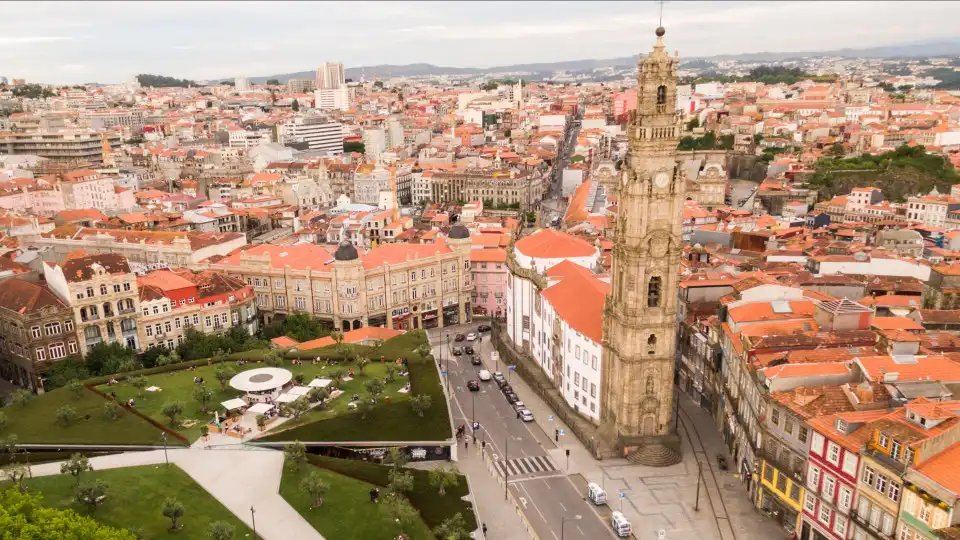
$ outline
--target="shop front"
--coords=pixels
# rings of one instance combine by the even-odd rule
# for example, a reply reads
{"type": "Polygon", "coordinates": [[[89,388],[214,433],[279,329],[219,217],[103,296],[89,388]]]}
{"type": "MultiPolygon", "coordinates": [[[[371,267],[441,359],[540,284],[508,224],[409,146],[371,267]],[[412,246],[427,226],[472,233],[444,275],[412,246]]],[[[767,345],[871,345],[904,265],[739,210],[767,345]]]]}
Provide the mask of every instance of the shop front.
{"type": "Polygon", "coordinates": [[[444,307],[442,311],[443,313],[443,323],[444,327],[459,324],[459,304],[453,304],[444,307]]]}
{"type": "Polygon", "coordinates": [[[437,309],[434,309],[421,312],[420,318],[422,325],[422,329],[430,329],[437,328],[439,324],[439,320],[438,316],[437,309]]]}
{"type": "Polygon", "coordinates": [[[373,315],[368,318],[368,326],[375,327],[386,327],[386,323],[387,319],[385,312],[384,314],[373,315]]]}
{"type": "Polygon", "coordinates": [[[400,308],[395,308],[391,311],[392,327],[397,330],[410,330],[411,313],[409,307],[402,307],[400,308]]]}
{"type": "Polygon", "coordinates": [[[472,322],[472,311],[471,306],[472,306],[471,302],[467,301],[464,305],[465,320],[463,321],[465,324],[472,322]]]}

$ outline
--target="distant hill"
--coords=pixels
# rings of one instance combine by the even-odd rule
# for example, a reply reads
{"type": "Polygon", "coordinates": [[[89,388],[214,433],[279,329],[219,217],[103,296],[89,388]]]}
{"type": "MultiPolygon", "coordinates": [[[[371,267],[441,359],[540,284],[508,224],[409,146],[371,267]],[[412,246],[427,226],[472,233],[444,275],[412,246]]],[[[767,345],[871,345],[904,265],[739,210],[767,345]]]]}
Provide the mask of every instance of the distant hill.
{"type": "MultiPolygon", "coordinates": [[[[423,63],[400,65],[382,65],[347,68],[344,77],[359,80],[363,74],[367,79],[392,77],[523,72],[545,73],[557,71],[575,71],[611,67],[630,67],[635,65],[640,55],[619,58],[574,60],[558,62],[519,64],[479,68],[470,68],[439,66],[423,63]]],[[[857,49],[850,48],[820,51],[782,52],[762,52],[683,58],[684,61],[713,61],[734,60],[750,62],[772,62],[812,56],[835,56],[855,58],[913,58],[960,55],[960,39],[931,42],[913,43],[857,49]]],[[[270,79],[276,79],[283,83],[292,78],[314,78],[315,71],[298,72],[248,78],[253,83],[263,83],[270,79]]]]}

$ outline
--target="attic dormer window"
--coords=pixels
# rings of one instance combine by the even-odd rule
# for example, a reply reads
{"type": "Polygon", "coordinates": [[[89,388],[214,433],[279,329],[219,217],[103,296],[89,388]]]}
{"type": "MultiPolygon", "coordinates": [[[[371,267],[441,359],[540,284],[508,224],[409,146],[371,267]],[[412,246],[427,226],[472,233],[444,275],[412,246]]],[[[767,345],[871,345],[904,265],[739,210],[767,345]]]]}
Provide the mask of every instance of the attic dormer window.
{"type": "Polygon", "coordinates": [[[848,425],[846,421],[840,418],[839,417],[836,421],[836,427],[837,431],[842,433],[846,433],[848,428],[848,425]]]}

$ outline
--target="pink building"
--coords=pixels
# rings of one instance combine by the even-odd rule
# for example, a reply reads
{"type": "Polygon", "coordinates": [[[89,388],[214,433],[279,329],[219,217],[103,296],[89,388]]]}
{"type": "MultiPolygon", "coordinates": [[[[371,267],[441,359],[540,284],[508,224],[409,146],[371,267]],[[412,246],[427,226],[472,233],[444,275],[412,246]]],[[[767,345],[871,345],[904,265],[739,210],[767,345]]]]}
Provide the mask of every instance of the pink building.
{"type": "Polygon", "coordinates": [[[618,92],[614,94],[612,99],[613,103],[613,107],[614,117],[618,119],[623,115],[635,110],[637,106],[637,93],[636,89],[631,89],[623,92],[618,92]]]}
{"type": "Polygon", "coordinates": [[[506,263],[506,251],[501,248],[490,248],[486,249],[474,249],[471,253],[471,266],[474,284],[473,299],[473,307],[475,315],[494,315],[498,312],[506,312],[506,290],[509,273],[506,263]]]}

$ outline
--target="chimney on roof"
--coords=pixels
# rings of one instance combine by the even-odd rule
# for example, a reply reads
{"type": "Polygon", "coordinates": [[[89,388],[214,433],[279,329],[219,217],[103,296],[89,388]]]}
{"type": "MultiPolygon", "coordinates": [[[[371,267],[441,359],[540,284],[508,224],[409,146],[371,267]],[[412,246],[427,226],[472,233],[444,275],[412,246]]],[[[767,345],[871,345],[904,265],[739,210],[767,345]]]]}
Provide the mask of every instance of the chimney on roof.
{"type": "Polygon", "coordinates": [[[861,404],[874,403],[874,391],[872,386],[869,382],[865,381],[856,386],[854,393],[861,404]]]}
{"type": "Polygon", "coordinates": [[[812,388],[804,387],[800,387],[795,390],[794,397],[794,402],[798,405],[802,407],[807,405],[819,397],[819,392],[812,388]]]}

